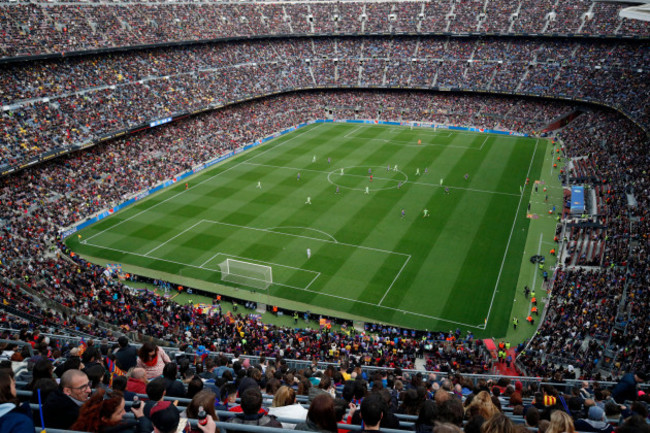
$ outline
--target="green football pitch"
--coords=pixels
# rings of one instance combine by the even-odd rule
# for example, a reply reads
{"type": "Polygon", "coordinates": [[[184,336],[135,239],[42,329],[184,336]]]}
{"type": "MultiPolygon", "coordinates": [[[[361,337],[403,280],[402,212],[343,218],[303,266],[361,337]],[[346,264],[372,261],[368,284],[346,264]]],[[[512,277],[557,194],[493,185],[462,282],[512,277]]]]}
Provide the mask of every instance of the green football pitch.
{"type": "Polygon", "coordinates": [[[76,252],[100,264],[117,263],[140,273],[215,292],[282,306],[421,329],[467,329],[481,335],[507,328],[529,225],[526,212],[530,187],[520,192],[527,179],[538,178],[548,144],[546,140],[502,135],[378,125],[316,123],[282,136],[192,177],[186,190],[184,182],[167,189],[81,231],[81,238],[72,235],[66,242],[76,252]],[[272,284],[265,288],[222,282],[221,266],[227,259],[252,263],[250,277],[263,278],[255,272],[271,268],[272,284]]]}

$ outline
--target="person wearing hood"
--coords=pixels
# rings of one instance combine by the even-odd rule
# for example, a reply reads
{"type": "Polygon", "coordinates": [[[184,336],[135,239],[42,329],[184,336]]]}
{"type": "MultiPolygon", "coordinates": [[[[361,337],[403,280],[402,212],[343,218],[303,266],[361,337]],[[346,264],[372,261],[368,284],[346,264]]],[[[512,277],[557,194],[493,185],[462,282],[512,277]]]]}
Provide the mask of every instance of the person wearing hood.
{"type": "Polygon", "coordinates": [[[34,424],[30,416],[21,411],[19,407],[19,401],[16,394],[14,375],[12,370],[3,368],[0,372],[0,431],[4,433],[34,433],[34,424]]]}
{"type": "Polygon", "coordinates": [[[575,423],[576,430],[583,432],[597,432],[610,433],[614,432],[613,426],[608,423],[606,419],[604,410],[597,406],[591,406],[588,411],[587,419],[578,419],[575,423]]]}

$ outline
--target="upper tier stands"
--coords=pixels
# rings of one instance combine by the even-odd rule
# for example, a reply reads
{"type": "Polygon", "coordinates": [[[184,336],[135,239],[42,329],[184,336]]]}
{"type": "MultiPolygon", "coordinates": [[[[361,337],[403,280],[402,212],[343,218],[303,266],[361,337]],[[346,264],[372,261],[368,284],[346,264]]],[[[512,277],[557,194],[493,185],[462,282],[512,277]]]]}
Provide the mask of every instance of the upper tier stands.
{"type": "Polygon", "coordinates": [[[646,127],[650,127],[650,104],[648,100],[650,80],[650,50],[647,44],[618,42],[488,38],[468,39],[421,37],[308,38],[248,41],[168,48],[75,58],[19,63],[5,66],[0,74],[0,104],[5,108],[0,115],[0,167],[16,166],[57,149],[70,149],[124,129],[132,128],[175,113],[190,112],[243,99],[295,89],[308,89],[316,87],[395,87],[461,89],[505,93],[531,94],[557,98],[587,100],[615,107],[646,127]]]}
{"type": "Polygon", "coordinates": [[[333,2],[307,1],[286,3],[264,2],[223,2],[207,1],[175,3],[167,2],[141,2],[137,1],[95,2],[0,1],[0,21],[4,22],[0,35],[1,57],[56,54],[97,49],[188,41],[210,40],[219,38],[279,35],[358,34],[434,33],[545,34],[560,34],[625,37],[650,35],[648,22],[620,18],[618,12],[629,4],[579,0],[488,0],[467,2],[445,1],[357,2],[353,1],[333,2]]]}

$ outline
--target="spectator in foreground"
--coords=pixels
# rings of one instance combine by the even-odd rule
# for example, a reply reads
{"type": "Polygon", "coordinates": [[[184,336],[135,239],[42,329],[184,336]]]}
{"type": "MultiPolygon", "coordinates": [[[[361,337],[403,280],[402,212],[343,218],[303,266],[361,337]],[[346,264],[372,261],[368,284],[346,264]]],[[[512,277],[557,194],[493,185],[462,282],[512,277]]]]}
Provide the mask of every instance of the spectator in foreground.
{"type": "MultiPolygon", "coordinates": [[[[276,392],[274,396],[272,406],[269,410],[269,414],[274,416],[295,419],[299,419],[304,421],[307,419],[308,411],[300,404],[296,404],[296,393],[294,389],[285,385],[280,387],[276,392]]],[[[296,428],[296,424],[288,423],[282,423],[283,428],[292,429],[296,428]]]]}
{"type": "Polygon", "coordinates": [[[282,424],[273,416],[268,415],[264,413],[260,413],[262,406],[262,394],[258,387],[250,387],[244,391],[241,397],[241,404],[242,413],[238,413],[237,416],[230,418],[227,422],[238,424],[243,424],[263,426],[269,427],[282,428],[282,424]]]}
{"type": "Polygon", "coordinates": [[[30,416],[21,411],[19,407],[19,401],[16,394],[14,375],[12,369],[2,369],[0,372],[0,431],[4,433],[34,433],[34,424],[30,416]]]}
{"type": "Polygon", "coordinates": [[[41,402],[45,402],[48,398],[49,394],[58,389],[59,386],[55,379],[50,379],[42,378],[37,381],[32,392],[30,403],[38,404],[39,400],[39,391],[40,395],[41,402]]]}
{"type": "Polygon", "coordinates": [[[41,379],[54,379],[53,374],[54,368],[52,363],[49,359],[45,358],[37,361],[34,366],[32,372],[32,378],[25,388],[27,390],[33,390],[37,381],[41,379]]]}
{"type": "MultiPolygon", "coordinates": [[[[201,406],[204,410],[208,417],[212,418],[215,422],[220,420],[219,419],[215,409],[215,404],[217,396],[214,392],[208,390],[204,390],[199,392],[193,397],[186,410],[185,413],[186,418],[191,419],[197,419],[201,406]]],[[[192,433],[201,433],[201,431],[197,428],[192,427],[190,431],[192,433]]]]}
{"type": "Polygon", "coordinates": [[[318,395],[323,393],[327,393],[335,397],[336,391],[332,384],[330,376],[323,375],[320,380],[316,386],[312,386],[309,390],[309,400],[311,401],[318,395]]]}
{"type": "MultiPolygon", "coordinates": [[[[183,430],[188,420],[184,420],[183,425],[179,426],[181,421],[179,412],[175,405],[168,401],[162,401],[157,403],[151,410],[150,417],[151,422],[154,428],[154,433],[175,433],[179,428],[183,430]]],[[[210,417],[208,417],[208,426],[210,422],[210,417]]],[[[212,420],[212,426],[214,426],[214,422],[212,420]]]]}
{"type": "Polygon", "coordinates": [[[129,344],[129,339],[125,336],[121,336],[118,340],[119,347],[114,353],[116,360],[117,366],[124,371],[128,371],[132,368],[136,366],[137,362],[137,349],[129,344]]]}
{"type": "Polygon", "coordinates": [[[192,398],[199,392],[204,389],[204,384],[200,377],[198,375],[194,375],[190,381],[189,381],[187,389],[186,398],[190,399],[192,398]]]}
{"type": "Polygon", "coordinates": [[[233,383],[227,383],[222,386],[220,390],[220,403],[216,407],[217,410],[224,410],[228,411],[232,406],[236,405],[237,389],[237,385],[233,383]]]}
{"type": "Polygon", "coordinates": [[[144,415],[150,419],[150,412],[154,406],[158,403],[162,401],[166,394],[164,381],[162,378],[158,378],[151,381],[147,384],[146,391],[147,396],[148,400],[144,405],[144,415]]]}
{"type": "Polygon", "coordinates": [[[502,413],[496,413],[488,419],[482,424],[481,429],[482,433],[515,433],[515,427],[510,418],[502,413]]]}
{"type": "Polygon", "coordinates": [[[500,412],[498,408],[494,404],[489,393],[486,391],[480,391],[471,401],[465,409],[465,413],[470,413],[477,414],[481,416],[488,421],[491,417],[500,412]]]}
{"type": "Polygon", "coordinates": [[[91,393],[91,386],[87,375],[79,370],[73,369],[67,371],[63,374],[59,388],[51,393],[43,406],[43,413],[45,426],[50,428],[69,429],[75,423],[78,418],[80,408],[88,399],[91,393]]]}
{"type": "Polygon", "coordinates": [[[146,389],[147,383],[146,372],[144,368],[134,368],[131,372],[128,378],[126,388],[129,391],[138,394],[146,394],[146,389]]]}
{"type": "Polygon", "coordinates": [[[363,431],[380,431],[380,424],[384,414],[384,402],[378,394],[372,394],[362,400],[360,409],[361,417],[364,427],[363,431]]]}
{"type": "Polygon", "coordinates": [[[163,371],[163,379],[165,383],[166,391],[166,396],[172,397],[185,398],[186,396],[185,386],[181,381],[177,379],[178,373],[177,364],[174,362],[170,362],[164,366],[163,371]]]}
{"type": "Polygon", "coordinates": [[[114,376],[112,383],[112,390],[122,393],[126,401],[133,401],[136,396],[134,392],[126,390],[127,382],[127,378],[124,376],[114,376]]]}
{"type": "Polygon", "coordinates": [[[450,398],[442,403],[439,408],[438,418],[440,422],[445,423],[452,424],[459,427],[462,427],[464,415],[464,412],[462,404],[459,399],[455,398],[450,398]]]}
{"type": "Polygon", "coordinates": [[[641,372],[633,373],[630,372],[625,374],[614,388],[612,391],[612,396],[617,403],[622,404],[627,400],[635,401],[637,398],[637,384],[640,383],[645,382],[646,378],[646,374],[641,372]]]}
{"type": "Polygon", "coordinates": [[[612,433],[615,429],[606,421],[605,412],[602,408],[596,406],[591,406],[588,411],[587,419],[578,419],[575,423],[575,427],[578,431],[585,432],[595,432],[612,433]]]}
{"type": "MultiPolygon", "coordinates": [[[[184,431],[187,424],[187,419],[181,420],[179,412],[175,405],[168,401],[163,401],[156,404],[151,411],[151,421],[153,425],[153,433],[175,433],[178,431],[184,431]]],[[[203,433],[219,433],[214,420],[210,415],[206,419],[206,424],[203,426],[199,424],[198,429],[203,433]]]]}
{"type": "Polygon", "coordinates": [[[154,344],[146,341],[141,347],[138,353],[137,366],[145,369],[147,378],[148,380],[156,378],[162,375],[165,364],[171,362],[169,356],[161,349],[154,344]]]}
{"type": "Polygon", "coordinates": [[[576,431],[573,422],[571,418],[567,413],[560,410],[555,410],[551,415],[549,429],[548,427],[547,433],[575,433],[576,431]]]}
{"type": "Polygon", "coordinates": [[[538,428],[538,432],[541,433],[548,433],[548,432],[550,425],[550,421],[545,419],[541,419],[539,422],[538,428]]]}
{"type": "Polygon", "coordinates": [[[311,403],[308,411],[306,421],[295,426],[296,431],[297,430],[326,433],[336,433],[338,432],[336,415],[335,410],[334,398],[327,394],[320,394],[315,397],[311,403]]]}
{"type": "Polygon", "coordinates": [[[433,400],[425,400],[420,410],[414,427],[416,433],[431,433],[434,427],[438,417],[438,408],[433,400]]]}
{"type": "MultiPolygon", "coordinates": [[[[485,422],[485,419],[479,415],[475,415],[468,419],[464,426],[463,433],[482,433],[482,426],[485,422]]],[[[521,430],[525,432],[528,430],[521,430]]]]}
{"type": "Polygon", "coordinates": [[[650,433],[650,426],[643,417],[638,415],[634,415],[626,420],[616,431],[618,433],[650,433]]]}
{"type": "Polygon", "coordinates": [[[135,417],[135,420],[131,419],[126,420],[122,419],[125,414],[125,401],[121,393],[116,392],[108,396],[103,389],[100,389],[84,403],[80,410],[78,420],[72,425],[71,430],[95,433],[149,433],[151,430],[151,425],[146,419],[143,414],[144,407],[136,409],[131,407],[131,411],[135,417]]]}
{"type": "Polygon", "coordinates": [[[527,427],[538,428],[540,420],[540,414],[538,409],[534,406],[530,406],[526,412],[525,413],[525,426],[527,427]]]}

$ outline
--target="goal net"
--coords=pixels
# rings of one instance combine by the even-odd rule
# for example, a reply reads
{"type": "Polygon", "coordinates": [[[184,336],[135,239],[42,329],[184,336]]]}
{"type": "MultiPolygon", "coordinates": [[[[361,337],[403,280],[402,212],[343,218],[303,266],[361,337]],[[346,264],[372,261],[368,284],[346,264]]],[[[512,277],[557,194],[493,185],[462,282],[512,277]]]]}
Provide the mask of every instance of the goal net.
{"type": "Polygon", "coordinates": [[[231,259],[229,258],[219,264],[221,272],[221,277],[222,281],[239,284],[249,287],[260,289],[267,289],[272,283],[272,268],[268,266],[231,259]]]}

